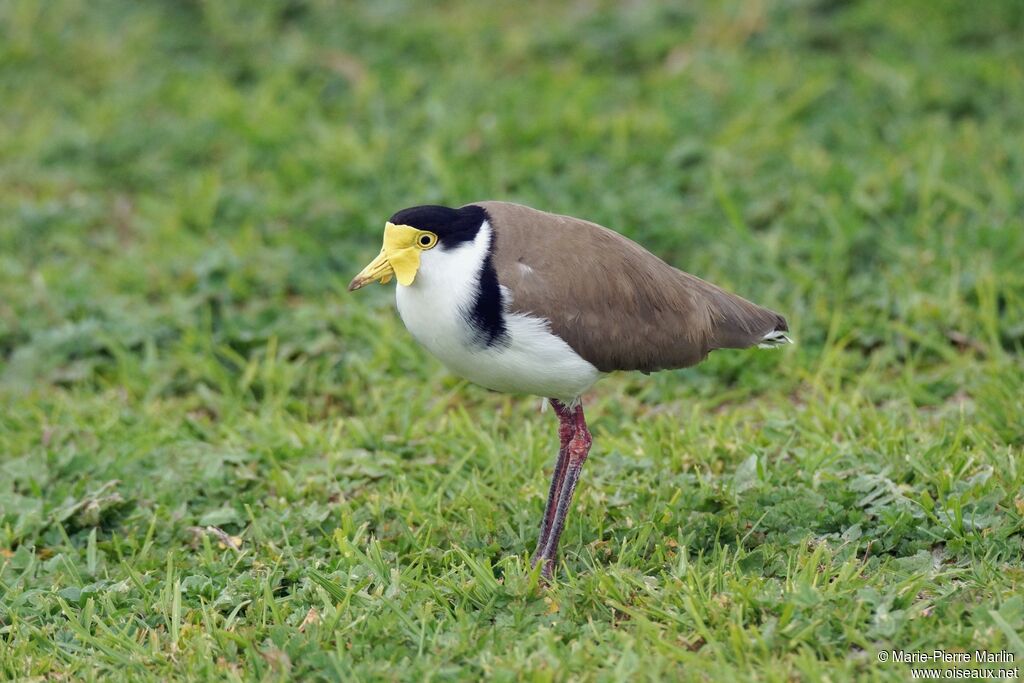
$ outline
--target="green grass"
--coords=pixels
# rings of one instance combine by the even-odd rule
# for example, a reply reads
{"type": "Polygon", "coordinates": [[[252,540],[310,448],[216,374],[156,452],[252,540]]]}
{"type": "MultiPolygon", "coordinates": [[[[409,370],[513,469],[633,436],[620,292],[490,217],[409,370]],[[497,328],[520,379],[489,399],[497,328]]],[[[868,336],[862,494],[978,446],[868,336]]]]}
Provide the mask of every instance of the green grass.
{"type": "Polygon", "coordinates": [[[0,1],[0,678],[298,680],[908,680],[909,665],[876,662],[879,650],[1005,649],[1024,659],[1024,360],[1024,7],[1016,0],[962,3],[949,0],[650,3],[352,3],[148,2],[0,1]],[[673,263],[785,313],[800,344],[780,352],[722,352],[690,371],[608,377],[586,399],[595,442],[565,534],[557,582],[545,592],[528,568],[557,441],[554,417],[530,398],[495,395],[451,377],[405,333],[384,287],[349,295],[344,284],[378,250],[383,222],[396,209],[429,201],[456,205],[483,198],[503,198],[598,221],[630,235],[673,263]]]}

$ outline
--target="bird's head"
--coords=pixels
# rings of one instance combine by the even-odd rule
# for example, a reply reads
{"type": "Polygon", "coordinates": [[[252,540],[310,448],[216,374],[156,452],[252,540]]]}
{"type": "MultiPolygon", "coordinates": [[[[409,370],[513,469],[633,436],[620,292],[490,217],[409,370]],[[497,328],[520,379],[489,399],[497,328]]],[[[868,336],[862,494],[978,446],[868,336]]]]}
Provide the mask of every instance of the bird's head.
{"type": "Polygon", "coordinates": [[[393,215],[385,224],[382,248],[378,256],[359,273],[349,284],[348,291],[354,291],[374,281],[386,284],[395,276],[400,286],[408,286],[413,283],[418,272],[428,269],[432,266],[442,267],[443,259],[435,257],[432,252],[446,252],[474,239],[487,216],[483,207],[471,205],[456,209],[433,205],[424,205],[401,210],[393,215]]]}

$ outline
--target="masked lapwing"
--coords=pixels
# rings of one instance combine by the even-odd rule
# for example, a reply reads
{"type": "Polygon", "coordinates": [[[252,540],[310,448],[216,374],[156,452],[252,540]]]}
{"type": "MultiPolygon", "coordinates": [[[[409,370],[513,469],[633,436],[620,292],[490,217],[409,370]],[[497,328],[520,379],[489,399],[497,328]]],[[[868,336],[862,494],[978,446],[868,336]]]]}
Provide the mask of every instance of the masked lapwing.
{"type": "Polygon", "coordinates": [[[626,237],[594,223],[506,202],[484,201],[457,208],[428,205],[399,210],[385,225],[381,253],[348,285],[351,292],[375,281],[397,280],[396,301],[399,315],[412,336],[454,373],[494,391],[547,397],[558,417],[560,444],[533,561],[549,579],[553,571],[559,540],[583,464],[592,445],[580,398],[603,374],[619,371],[650,372],[696,365],[715,349],[779,346],[790,342],[784,317],[671,266],[626,237]]]}

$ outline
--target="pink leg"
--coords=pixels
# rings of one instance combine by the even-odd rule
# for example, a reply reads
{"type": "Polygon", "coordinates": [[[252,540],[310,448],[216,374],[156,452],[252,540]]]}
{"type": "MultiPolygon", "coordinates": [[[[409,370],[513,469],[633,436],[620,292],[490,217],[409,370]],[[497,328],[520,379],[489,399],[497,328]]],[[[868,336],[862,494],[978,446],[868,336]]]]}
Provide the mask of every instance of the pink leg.
{"type": "Polygon", "coordinates": [[[581,405],[577,405],[572,411],[573,434],[566,448],[567,461],[555,509],[547,538],[543,540],[544,546],[540,551],[537,561],[543,561],[542,576],[548,579],[552,577],[560,538],[583,464],[588,456],[592,441],[581,405]]]}
{"type": "Polygon", "coordinates": [[[573,417],[573,411],[560,401],[556,399],[549,400],[559,419],[559,429],[560,447],[552,477],[544,513],[542,520],[537,548],[534,553],[533,560],[534,566],[540,559],[548,539],[554,518],[556,506],[561,490],[565,475],[568,458],[567,448],[575,432],[575,423],[573,417]]]}

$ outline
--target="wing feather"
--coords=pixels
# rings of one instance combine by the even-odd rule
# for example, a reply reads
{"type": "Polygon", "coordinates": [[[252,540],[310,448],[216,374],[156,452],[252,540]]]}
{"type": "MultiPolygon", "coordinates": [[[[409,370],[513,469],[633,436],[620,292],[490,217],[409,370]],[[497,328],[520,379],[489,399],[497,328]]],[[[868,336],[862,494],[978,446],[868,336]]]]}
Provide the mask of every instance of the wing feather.
{"type": "Polygon", "coordinates": [[[475,203],[487,211],[494,231],[493,258],[499,281],[510,294],[509,311],[548,319],[553,332],[565,340],[578,354],[602,371],[629,370],[651,371],[691,366],[703,360],[710,351],[721,348],[746,348],[762,342],[766,335],[788,330],[785,319],[780,315],[671,266],[626,237],[593,223],[509,203],[488,201],[475,203]]]}

